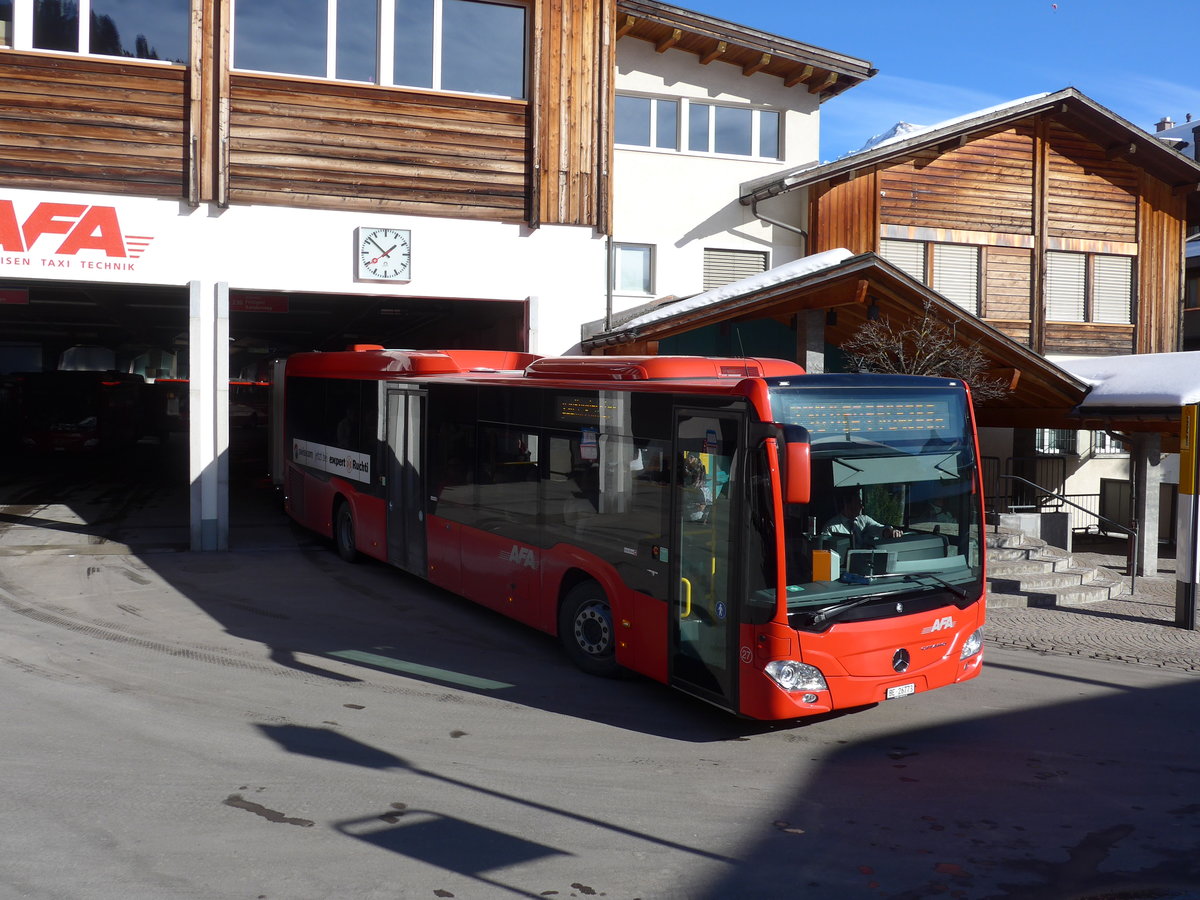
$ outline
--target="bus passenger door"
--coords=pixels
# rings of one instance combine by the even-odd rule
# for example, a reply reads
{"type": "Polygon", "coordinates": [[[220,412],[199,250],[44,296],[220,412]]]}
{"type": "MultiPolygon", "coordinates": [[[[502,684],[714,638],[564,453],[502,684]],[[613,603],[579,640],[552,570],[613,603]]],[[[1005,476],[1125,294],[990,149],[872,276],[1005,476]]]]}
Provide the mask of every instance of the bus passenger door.
{"type": "Polygon", "coordinates": [[[422,391],[388,388],[387,394],[386,441],[387,545],[388,562],[423,578],[426,573],[426,537],[424,515],[424,465],[421,435],[425,396],[422,391]]]}
{"type": "Polygon", "coordinates": [[[714,411],[676,410],[673,468],[675,534],[673,548],[675,596],[671,608],[671,683],[720,706],[734,708],[736,695],[734,654],[738,643],[738,530],[743,499],[736,487],[736,466],[742,465],[737,453],[742,420],[738,415],[714,411]]]}

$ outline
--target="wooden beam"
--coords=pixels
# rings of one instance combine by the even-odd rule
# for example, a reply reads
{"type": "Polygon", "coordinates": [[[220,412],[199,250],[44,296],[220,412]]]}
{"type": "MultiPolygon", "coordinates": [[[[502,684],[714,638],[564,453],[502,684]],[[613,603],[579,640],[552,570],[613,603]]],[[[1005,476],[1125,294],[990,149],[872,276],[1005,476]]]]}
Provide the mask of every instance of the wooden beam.
{"type": "Polygon", "coordinates": [[[810,84],[809,89],[809,93],[816,94],[822,93],[828,89],[836,83],[839,76],[835,73],[829,73],[829,75],[823,80],[814,84],[810,84]]]}
{"type": "Polygon", "coordinates": [[[1016,368],[995,368],[984,371],[983,374],[986,378],[1004,382],[1010,391],[1015,390],[1020,380],[1021,374],[1021,370],[1016,368]]]}
{"type": "Polygon", "coordinates": [[[764,69],[771,62],[771,55],[768,53],[762,53],[758,61],[748,64],[742,68],[742,72],[743,76],[750,76],[764,69]]]}
{"type": "Polygon", "coordinates": [[[707,65],[725,54],[728,46],[726,41],[718,41],[714,48],[701,56],[699,61],[703,65],[707,65]]]}
{"type": "Polygon", "coordinates": [[[625,36],[634,28],[638,20],[633,15],[624,15],[617,29],[616,35],[617,39],[625,36]]]}
{"type": "Polygon", "coordinates": [[[806,81],[814,74],[814,68],[810,65],[806,65],[785,78],[784,82],[784,86],[789,88],[806,81]]]}
{"type": "Polygon", "coordinates": [[[1109,145],[1105,150],[1105,155],[1107,159],[1112,160],[1126,155],[1131,156],[1136,154],[1136,144],[1132,142],[1127,144],[1122,142],[1109,145]]]}
{"type": "Polygon", "coordinates": [[[674,28],[669,36],[656,43],[655,48],[657,53],[662,53],[674,46],[682,39],[682,29],[674,28]]]}

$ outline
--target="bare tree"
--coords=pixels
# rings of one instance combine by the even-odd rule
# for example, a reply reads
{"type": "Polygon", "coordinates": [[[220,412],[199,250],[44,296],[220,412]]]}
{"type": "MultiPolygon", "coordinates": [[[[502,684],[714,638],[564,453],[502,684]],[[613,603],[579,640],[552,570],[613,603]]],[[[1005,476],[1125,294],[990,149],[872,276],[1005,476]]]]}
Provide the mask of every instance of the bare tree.
{"type": "Polygon", "coordinates": [[[891,374],[925,375],[960,379],[969,384],[975,402],[1001,399],[1012,391],[1002,379],[986,377],[989,362],[976,341],[968,344],[959,340],[952,329],[937,319],[932,303],[926,300],[921,318],[896,326],[886,317],[867,321],[853,337],[843,345],[850,367],[855,371],[891,374]]]}

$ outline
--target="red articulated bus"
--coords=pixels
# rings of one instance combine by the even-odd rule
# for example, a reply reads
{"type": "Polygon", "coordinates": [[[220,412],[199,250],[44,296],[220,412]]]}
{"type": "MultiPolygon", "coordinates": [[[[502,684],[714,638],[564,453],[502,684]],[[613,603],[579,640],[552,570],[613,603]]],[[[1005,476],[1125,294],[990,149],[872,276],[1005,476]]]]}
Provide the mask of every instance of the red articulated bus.
{"type": "Polygon", "coordinates": [[[961,381],[903,376],[810,375],[786,360],[683,357],[540,357],[505,351],[400,351],[369,347],[291,356],[276,387],[284,414],[282,478],[288,513],[299,523],[330,538],[347,561],[365,553],[560,638],[569,657],[591,674],[637,671],[740,716],[776,721],[865,706],[963,681],[980,673],[985,612],[981,476],[970,394],[961,381]]]}

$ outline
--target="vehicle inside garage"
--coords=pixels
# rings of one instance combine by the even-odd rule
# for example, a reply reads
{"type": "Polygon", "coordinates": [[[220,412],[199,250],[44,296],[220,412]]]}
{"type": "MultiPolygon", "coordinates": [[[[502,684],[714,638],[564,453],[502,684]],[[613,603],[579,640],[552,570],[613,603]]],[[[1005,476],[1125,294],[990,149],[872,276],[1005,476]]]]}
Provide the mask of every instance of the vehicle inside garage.
{"type": "MultiPolygon", "coordinates": [[[[0,544],[52,546],[63,531],[86,532],[93,543],[119,542],[179,549],[188,547],[189,485],[189,291],[185,285],[175,288],[81,283],[0,281],[0,544]]],[[[254,543],[256,530],[287,527],[279,499],[271,487],[268,452],[271,361],[300,351],[341,349],[363,343],[418,349],[465,347],[524,349],[527,305],[517,302],[229,291],[229,481],[231,545],[254,543]]]]}

